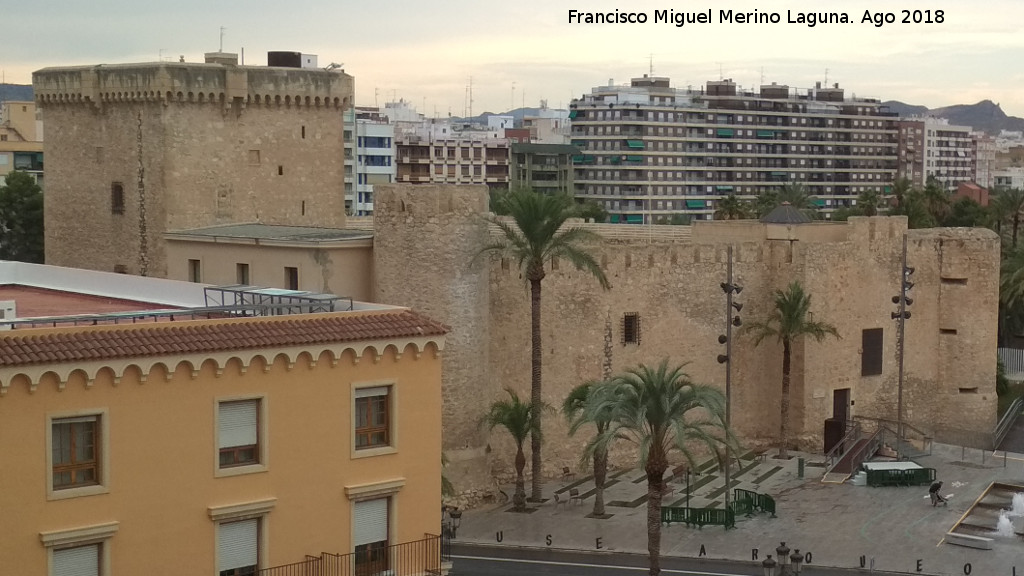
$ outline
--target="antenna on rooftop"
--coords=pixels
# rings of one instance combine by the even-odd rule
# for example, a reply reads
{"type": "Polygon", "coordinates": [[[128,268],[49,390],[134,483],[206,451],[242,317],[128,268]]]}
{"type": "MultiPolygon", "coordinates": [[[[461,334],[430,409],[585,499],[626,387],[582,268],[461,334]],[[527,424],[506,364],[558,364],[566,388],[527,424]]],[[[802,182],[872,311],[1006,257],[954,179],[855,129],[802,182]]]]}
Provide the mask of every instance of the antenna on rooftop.
{"type": "Polygon", "coordinates": [[[761,69],[760,84],[763,85],[764,85],[765,81],[764,71],[764,67],[762,65],[761,69]]]}
{"type": "Polygon", "coordinates": [[[653,53],[649,53],[649,76],[653,77],[653,53]]]}
{"type": "Polygon", "coordinates": [[[723,70],[723,66],[721,62],[718,62],[720,75],[719,73],[720,78],[719,79],[720,81],[723,80],[724,76],[723,70]]]}
{"type": "Polygon", "coordinates": [[[226,28],[227,27],[221,26],[220,29],[220,46],[219,51],[223,53],[223,45],[226,28]]]}
{"type": "Polygon", "coordinates": [[[828,85],[828,78],[829,68],[826,68],[825,71],[824,83],[827,89],[828,85]]]}

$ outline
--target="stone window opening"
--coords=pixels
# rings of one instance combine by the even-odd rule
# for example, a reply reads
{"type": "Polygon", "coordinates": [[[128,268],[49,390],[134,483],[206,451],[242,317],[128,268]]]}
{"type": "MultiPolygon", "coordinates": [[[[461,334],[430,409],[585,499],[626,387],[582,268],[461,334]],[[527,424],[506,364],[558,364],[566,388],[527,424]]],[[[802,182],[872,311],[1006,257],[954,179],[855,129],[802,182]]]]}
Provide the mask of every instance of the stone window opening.
{"type": "Polygon", "coordinates": [[[640,320],[639,313],[627,313],[623,315],[621,328],[622,340],[622,345],[633,344],[640,345],[640,320]]]}
{"type": "Polygon", "coordinates": [[[125,207],[123,183],[119,182],[113,182],[111,185],[111,213],[117,215],[124,214],[125,207]]]}
{"type": "Polygon", "coordinates": [[[881,375],[883,366],[883,328],[863,329],[861,350],[862,358],[862,376],[868,376],[881,375]]]}

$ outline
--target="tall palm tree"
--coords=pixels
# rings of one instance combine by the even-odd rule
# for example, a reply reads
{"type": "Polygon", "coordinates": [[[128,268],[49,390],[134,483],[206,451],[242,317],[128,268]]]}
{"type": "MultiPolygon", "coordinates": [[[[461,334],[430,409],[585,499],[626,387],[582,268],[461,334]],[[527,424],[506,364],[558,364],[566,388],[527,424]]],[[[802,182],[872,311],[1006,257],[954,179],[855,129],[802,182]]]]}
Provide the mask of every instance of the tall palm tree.
{"type": "Polygon", "coordinates": [[[1011,249],[1016,248],[1017,244],[1018,234],[1021,221],[1021,214],[1024,209],[1024,192],[1019,189],[1005,189],[999,191],[992,204],[994,213],[998,213],[999,217],[997,226],[1001,224],[1003,221],[1008,220],[1012,227],[1011,244],[1011,249]]]}
{"type": "Polygon", "coordinates": [[[530,284],[531,294],[531,399],[533,419],[531,437],[532,465],[531,500],[542,500],[541,414],[542,398],[541,286],[541,282],[545,277],[545,265],[555,258],[563,259],[595,277],[605,290],[611,286],[600,266],[585,245],[600,240],[597,235],[580,227],[564,226],[567,220],[577,215],[577,207],[572,198],[565,194],[545,195],[520,188],[499,197],[500,209],[512,217],[512,224],[494,217],[488,218],[501,232],[501,238],[483,247],[478,254],[497,253],[516,261],[530,284]]]}
{"type": "Polygon", "coordinates": [[[774,337],[783,345],[781,416],[779,445],[779,458],[788,458],[791,367],[792,343],[803,336],[810,336],[820,342],[830,335],[839,338],[839,334],[833,325],[822,322],[814,321],[809,312],[811,301],[810,295],[805,292],[798,281],[793,281],[785,291],[775,290],[773,309],[767,320],[752,322],[743,329],[754,336],[755,346],[767,338],[774,337]]]}
{"type": "MultiPolygon", "coordinates": [[[[596,414],[593,420],[587,420],[582,418],[586,404],[593,390],[599,385],[600,381],[587,381],[573,388],[563,402],[562,411],[570,424],[570,435],[574,435],[583,425],[592,422],[596,427],[598,436],[604,433],[609,425],[610,410],[606,410],[604,414],[596,414]]],[[[605,516],[604,489],[607,475],[608,463],[607,451],[603,446],[594,450],[589,459],[592,460],[595,488],[595,497],[592,515],[597,518],[605,516]]],[[[584,461],[589,458],[585,454],[584,461]]]]}
{"type": "Polygon", "coordinates": [[[725,425],[725,397],[717,388],[692,382],[679,365],[671,368],[665,359],[655,368],[641,365],[611,379],[596,385],[588,396],[580,416],[582,421],[608,421],[608,427],[588,444],[587,453],[594,454],[599,450],[606,450],[614,440],[624,440],[636,444],[640,450],[641,464],[647,475],[648,493],[647,525],[650,576],[657,576],[660,571],[661,505],[670,453],[678,451],[692,466],[695,462],[693,444],[704,446],[714,453],[720,443],[735,442],[725,425]]]}
{"type": "Polygon", "coordinates": [[[777,205],[787,202],[796,209],[804,211],[815,211],[819,208],[813,203],[813,198],[808,192],[804,185],[797,183],[789,183],[782,188],[777,197],[777,205]]]}
{"type": "Polygon", "coordinates": [[[719,220],[736,220],[748,217],[745,203],[738,199],[733,193],[717,201],[717,208],[714,214],[714,219],[719,220]]]}
{"type": "Polygon", "coordinates": [[[949,215],[951,207],[951,201],[949,192],[942,186],[940,182],[933,177],[929,177],[922,196],[926,208],[934,221],[937,225],[943,223],[949,215]]]}
{"type": "Polygon", "coordinates": [[[506,400],[499,400],[492,403],[480,422],[491,430],[499,426],[505,428],[513,438],[516,444],[517,450],[514,462],[516,473],[516,480],[513,498],[513,510],[521,512],[526,510],[525,480],[524,481],[525,456],[523,448],[527,436],[531,435],[533,416],[532,404],[522,401],[514,390],[506,387],[506,392],[510,398],[506,400]]]}

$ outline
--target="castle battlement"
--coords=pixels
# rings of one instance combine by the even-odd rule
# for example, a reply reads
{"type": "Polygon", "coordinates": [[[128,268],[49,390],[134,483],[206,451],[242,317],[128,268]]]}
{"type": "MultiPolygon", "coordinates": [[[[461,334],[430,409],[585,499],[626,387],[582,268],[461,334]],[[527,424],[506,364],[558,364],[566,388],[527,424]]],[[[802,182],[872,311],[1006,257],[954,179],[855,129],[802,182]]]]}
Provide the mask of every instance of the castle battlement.
{"type": "Polygon", "coordinates": [[[156,62],[148,63],[46,68],[33,73],[33,85],[37,102],[42,106],[61,104],[92,104],[97,107],[124,102],[176,102],[254,105],[345,109],[352,103],[354,91],[354,78],[344,72],[280,67],[237,66],[229,64],[156,62]]]}

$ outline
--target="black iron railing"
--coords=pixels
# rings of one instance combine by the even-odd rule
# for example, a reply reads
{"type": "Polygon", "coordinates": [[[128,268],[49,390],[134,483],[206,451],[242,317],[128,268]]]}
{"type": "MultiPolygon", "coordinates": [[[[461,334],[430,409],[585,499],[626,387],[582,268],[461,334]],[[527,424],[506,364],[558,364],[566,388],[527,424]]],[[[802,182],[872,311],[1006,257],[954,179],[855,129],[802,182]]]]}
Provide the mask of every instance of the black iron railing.
{"type": "Polygon", "coordinates": [[[322,553],[318,556],[306,556],[305,560],[289,564],[258,570],[256,576],[421,576],[425,574],[441,575],[442,549],[442,537],[437,535],[426,535],[425,539],[388,546],[383,546],[367,551],[344,554],[322,553]]]}

